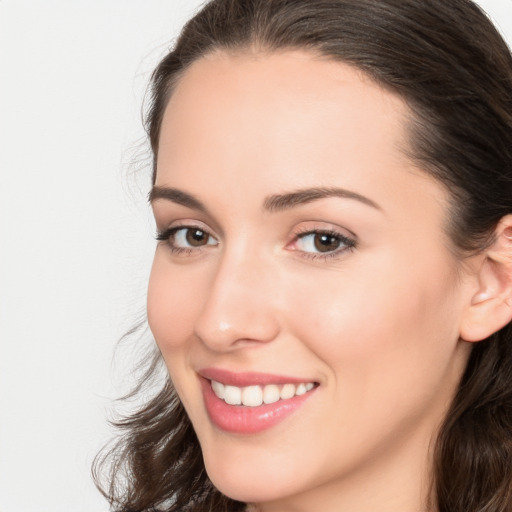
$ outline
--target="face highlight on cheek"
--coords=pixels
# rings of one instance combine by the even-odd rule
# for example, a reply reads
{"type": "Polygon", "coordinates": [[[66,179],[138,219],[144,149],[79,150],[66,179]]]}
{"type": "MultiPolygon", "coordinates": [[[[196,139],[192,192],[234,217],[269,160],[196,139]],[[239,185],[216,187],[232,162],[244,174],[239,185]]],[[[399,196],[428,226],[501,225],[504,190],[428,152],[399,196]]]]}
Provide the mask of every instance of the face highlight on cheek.
{"type": "Polygon", "coordinates": [[[317,59],[302,52],[287,52],[260,59],[219,54],[194,63],[180,80],[168,104],[162,124],[155,185],[151,197],[157,225],[161,226],[148,292],[148,315],[150,327],[197,435],[209,477],[219,490],[235,500],[258,504],[260,511],[312,509],[320,496],[349,496],[355,481],[377,482],[384,493],[383,470],[406,495],[413,482],[422,481],[429,458],[428,448],[456,390],[470,351],[458,339],[459,317],[468,295],[444,231],[448,197],[443,186],[417,171],[398,149],[406,138],[407,105],[346,65],[317,59]]]}

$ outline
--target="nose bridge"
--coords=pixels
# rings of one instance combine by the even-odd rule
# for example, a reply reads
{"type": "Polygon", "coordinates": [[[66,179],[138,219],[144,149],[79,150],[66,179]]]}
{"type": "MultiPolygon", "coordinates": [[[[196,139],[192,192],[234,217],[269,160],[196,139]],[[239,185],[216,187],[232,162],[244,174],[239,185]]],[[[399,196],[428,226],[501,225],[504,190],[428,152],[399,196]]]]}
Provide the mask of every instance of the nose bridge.
{"type": "Polygon", "coordinates": [[[279,329],[277,312],[274,306],[272,267],[255,251],[241,245],[231,250],[226,250],[220,258],[211,279],[211,285],[203,301],[203,305],[195,326],[196,335],[206,344],[217,350],[224,350],[237,346],[240,341],[265,342],[271,341],[277,334],[279,329]]]}

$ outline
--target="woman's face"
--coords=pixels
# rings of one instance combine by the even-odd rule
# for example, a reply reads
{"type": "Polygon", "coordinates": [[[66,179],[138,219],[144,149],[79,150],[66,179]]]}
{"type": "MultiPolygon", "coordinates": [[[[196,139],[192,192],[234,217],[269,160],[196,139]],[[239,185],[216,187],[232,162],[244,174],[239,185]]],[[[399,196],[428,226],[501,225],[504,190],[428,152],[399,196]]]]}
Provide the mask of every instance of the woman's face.
{"type": "Polygon", "coordinates": [[[403,102],[351,67],[299,52],[260,55],[216,53],[193,64],[180,80],[170,100],[163,119],[152,204],[161,240],[157,247],[149,285],[148,312],[150,325],[176,388],[198,436],[209,476],[222,493],[242,501],[259,503],[262,510],[318,510],[347,510],[367,487],[367,507],[352,510],[400,510],[400,504],[417,505],[419,481],[427,488],[428,444],[444,415],[464,368],[470,349],[459,338],[459,322],[472,290],[445,234],[448,196],[444,188],[406,158],[408,109],[403,102]]]}

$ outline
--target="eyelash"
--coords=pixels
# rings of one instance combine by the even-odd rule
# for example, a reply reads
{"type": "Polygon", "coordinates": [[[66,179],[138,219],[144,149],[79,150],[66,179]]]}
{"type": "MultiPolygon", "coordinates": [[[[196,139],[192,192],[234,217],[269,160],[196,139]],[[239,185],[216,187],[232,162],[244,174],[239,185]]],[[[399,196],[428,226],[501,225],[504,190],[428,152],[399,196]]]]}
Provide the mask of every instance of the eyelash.
{"type": "Polygon", "coordinates": [[[340,246],[334,250],[325,253],[300,251],[302,257],[312,260],[327,260],[337,258],[347,251],[353,251],[356,247],[356,241],[334,230],[312,229],[308,229],[296,234],[293,243],[303,239],[311,235],[316,235],[314,236],[323,235],[336,239],[340,246]]]}
{"type": "MultiPolygon", "coordinates": [[[[327,260],[339,257],[345,252],[354,250],[356,247],[356,241],[333,230],[309,229],[308,230],[300,231],[294,236],[292,243],[296,243],[311,235],[317,236],[322,235],[334,238],[341,246],[327,253],[315,252],[311,252],[295,249],[299,253],[301,257],[312,260],[327,260]]],[[[192,225],[182,225],[169,228],[158,232],[156,236],[157,241],[165,242],[172,253],[185,256],[190,255],[199,250],[205,246],[198,246],[197,248],[189,247],[179,247],[173,244],[172,238],[180,231],[196,230],[202,232],[210,238],[215,238],[201,227],[192,225]]],[[[207,244],[205,245],[216,245],[218,244],[207,244]]]]}
{"type": "Polygon", "coordinates": [[[179,255],[190,255],[202,247],[195,248],[191,247],[186,248],[184,247],[179,247],[173,244],[172,238],[180,231],[186,231],[193,230],[200,231],[210,238],[214,238],[207,231],[201,227],[192,225],[181,225],[179,226],[172,227],[162,231],[159,231],[156,236],[156,240],[159,241],[165,242],[168,247],[172,253],[179,255]]]}

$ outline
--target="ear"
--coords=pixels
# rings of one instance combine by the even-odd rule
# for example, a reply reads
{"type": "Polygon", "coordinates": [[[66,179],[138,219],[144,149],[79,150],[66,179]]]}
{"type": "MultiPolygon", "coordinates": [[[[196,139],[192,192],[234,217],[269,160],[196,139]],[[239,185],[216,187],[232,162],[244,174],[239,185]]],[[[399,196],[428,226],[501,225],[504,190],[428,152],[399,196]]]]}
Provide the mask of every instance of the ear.
{"type": "Polygon", "coordinates": [[[496,228],[494,242],[485,252],[479,260],[480,265],[477,271],[478,289],[471,298],[471,302],[463,313],[460,329],[460,338],[466,341],[473,342],[482,341],[505,326],[512,320],[512,215],[507,215],[501,219],[496,228]]]}

